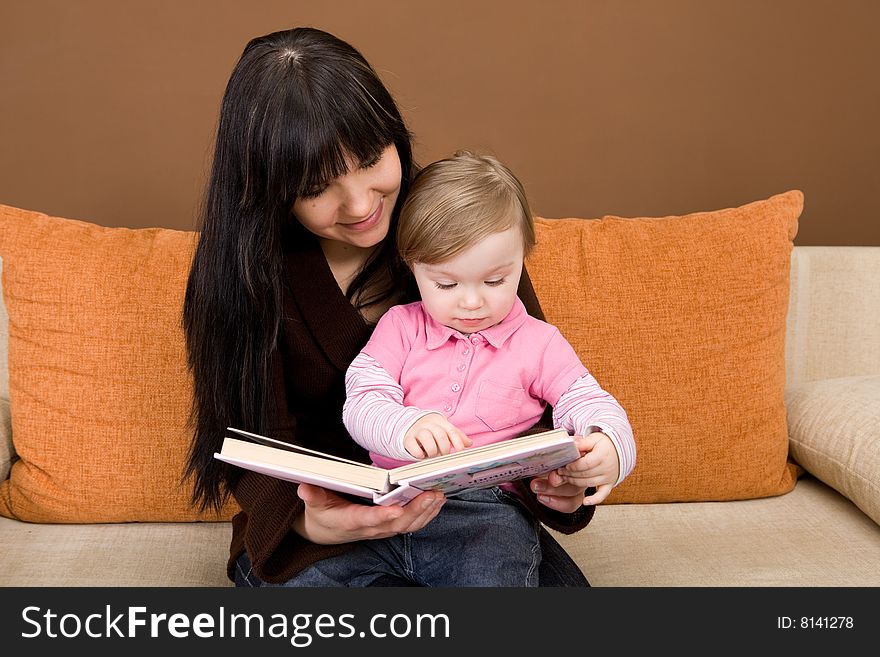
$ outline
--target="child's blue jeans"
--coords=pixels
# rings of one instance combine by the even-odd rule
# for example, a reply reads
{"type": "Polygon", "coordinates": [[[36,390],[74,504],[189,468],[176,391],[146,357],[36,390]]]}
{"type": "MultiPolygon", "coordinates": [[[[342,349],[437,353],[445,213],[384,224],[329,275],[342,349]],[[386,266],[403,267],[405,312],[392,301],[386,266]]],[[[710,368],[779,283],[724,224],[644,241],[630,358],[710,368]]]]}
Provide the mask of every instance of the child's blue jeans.
{"type": "Polygon", "coordinates": [[[504,491],[495,487],[475,490],[447,499],[439,514],[425,527],[416,532],[397,535],[386,539],[363,541],[344,554],[314,563],[283,584],[275,585],[262,582],[253,575],[246,554],[237,561],[236,584],[248,586],[327,587],[365,587],[385,576],[402,578],[420,586],[441,587],[473,586],[478,587],[533,587],[538,585],[538,570],[541,559],[538,522],[532,518],[504,491]]]}

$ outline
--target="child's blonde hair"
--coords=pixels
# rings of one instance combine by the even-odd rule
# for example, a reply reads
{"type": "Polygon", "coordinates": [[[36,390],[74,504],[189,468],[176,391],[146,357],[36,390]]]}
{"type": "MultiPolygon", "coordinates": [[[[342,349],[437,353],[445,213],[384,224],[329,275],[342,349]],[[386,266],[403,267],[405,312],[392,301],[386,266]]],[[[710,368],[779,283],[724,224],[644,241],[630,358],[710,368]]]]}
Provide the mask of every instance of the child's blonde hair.
{"type": "Polygon", "coordinates": [[[415,263],[435,264],[449,259],[487,236],[518,225],[523,239],[524,254],[528,254],[535,243],[534,222],[522,184],[510,170],[494,157],[459,150],[453,157],[437,161],[427,166],[417,175],[401,210],[397,232],[397,242],[401,257],[410,266],[415,263]]]}

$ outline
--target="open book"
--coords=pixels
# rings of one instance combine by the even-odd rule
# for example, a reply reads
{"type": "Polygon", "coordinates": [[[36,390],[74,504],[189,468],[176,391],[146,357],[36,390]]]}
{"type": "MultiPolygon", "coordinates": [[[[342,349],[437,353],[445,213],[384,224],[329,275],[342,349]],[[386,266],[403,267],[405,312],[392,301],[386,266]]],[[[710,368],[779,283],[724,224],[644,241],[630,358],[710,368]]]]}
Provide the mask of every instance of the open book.
{"type": "Polygon", "coordinates": [[[430,490],[440,491],[449,496],[469,489],[482,488],[544,473],[567,464],[581,456],[572,438],[562,428],[417,461],[389,470],[344,459],[238,429],[227,428],[233,433],[244,438],[225,437],[220,453],[214,453],[215,458],[237,466],[289,481],[314,484],[322,487],[371,499],[378,504],[405,504],[422,492],[430,490]]]}

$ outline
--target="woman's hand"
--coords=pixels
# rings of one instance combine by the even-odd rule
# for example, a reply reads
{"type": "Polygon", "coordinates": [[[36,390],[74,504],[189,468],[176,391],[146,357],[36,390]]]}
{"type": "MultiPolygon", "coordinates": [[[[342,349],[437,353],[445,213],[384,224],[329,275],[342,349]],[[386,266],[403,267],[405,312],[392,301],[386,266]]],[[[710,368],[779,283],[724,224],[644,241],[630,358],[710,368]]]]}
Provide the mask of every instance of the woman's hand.
{"type": "Polygon", "coordinates": [[[305,504],[305,512],[294,521],[293,530],[313,543],[322,544],[339,544],[362,540],[386,538],[397,534],[418,531],[436,516],[445,501],[445,497],[440,493],[424,492],[405,505],[373,506],[356,503],[342,497],[329,490],[309,484],[299,484],[298,494],[305,504]]]}
{"type": "Polygon", "coordinates": [[[538,501],[550,508],[565,513],[571,513],[581,508],[585,498],[585,488],[565,482],[555,470],[547,474],[532,479],[530,483],[531,490],[536,493],[538,501]]]}

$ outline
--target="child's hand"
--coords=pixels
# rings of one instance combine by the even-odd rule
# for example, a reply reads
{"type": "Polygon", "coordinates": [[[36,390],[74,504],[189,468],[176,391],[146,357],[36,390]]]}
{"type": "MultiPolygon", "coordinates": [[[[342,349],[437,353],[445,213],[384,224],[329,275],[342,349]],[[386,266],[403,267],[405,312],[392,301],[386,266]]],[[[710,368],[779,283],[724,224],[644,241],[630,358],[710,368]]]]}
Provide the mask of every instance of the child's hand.
{"type": "Polygon", "coordinates": [[[413,424],[406,433],[404,439],[404,448],[415,458],[419,459],[448,454],[453,451],[459,451],[471,446],[472,442],[466,435],[439,413],[431,413],[422,417],[413,424]]]}
{"type": "Polygon", "coordinates": [[[616,483],[619,475],[619,461],[616,449],[611,439],[605,433],[595,432],[587,436],[575,436],[576,444],[582,455],[579,459],[551,473],[549,480],[552,485],[563,483],[572,484],[583,488],[594,487],[597,492],[583,499],[583,505],[595,505],[605,500],[616,483]]]}

